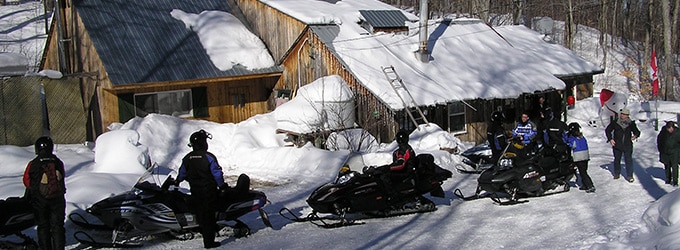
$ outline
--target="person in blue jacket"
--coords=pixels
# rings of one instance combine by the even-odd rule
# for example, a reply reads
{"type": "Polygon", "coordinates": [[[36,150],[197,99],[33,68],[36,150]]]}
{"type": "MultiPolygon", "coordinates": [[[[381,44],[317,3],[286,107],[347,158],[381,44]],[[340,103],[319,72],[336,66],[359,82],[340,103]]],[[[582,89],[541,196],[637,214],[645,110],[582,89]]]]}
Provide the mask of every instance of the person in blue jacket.
{"type": "Polygon", "coordinates": [[[568,125],[569,129],[567,137],[567,143],[572,151],[572,157],[575,164],[578,170],[581,179],[582,185],[579,189],[584,190],[588,193],[595,192],[595,188],[591,178],[590,177],[587,172],[589,159],[589,153],[588,144],[586,139],[583,135],[580,130],[581,126],[577,123],[573,122],[568,125]]]}
{"type": "Polygon", "coordinates": [[[194,149],[183,158],[176,182],[178,184],[185,180],[189,181],[192,199],[197,202],[194,207],[197,219],[205,248],[215,248],[220,246],[221,242],[215,242],[215,236],[218,229],[216,222],[216,214],[220,190],[229,186],[224,182],[222,169],[214,155],[208,151],[207,139],[211,139],[212,135],[203,130],[191,134],[189,146],[194,149]]]}
{"type": "Polygon", "coordinates": [[[512,136],[521,140],[525,145],[529,145],[533,141],[537,134],[537,127],[529,118],[528,112],[523,112],[520,121],[512,131],[512,136]]]}

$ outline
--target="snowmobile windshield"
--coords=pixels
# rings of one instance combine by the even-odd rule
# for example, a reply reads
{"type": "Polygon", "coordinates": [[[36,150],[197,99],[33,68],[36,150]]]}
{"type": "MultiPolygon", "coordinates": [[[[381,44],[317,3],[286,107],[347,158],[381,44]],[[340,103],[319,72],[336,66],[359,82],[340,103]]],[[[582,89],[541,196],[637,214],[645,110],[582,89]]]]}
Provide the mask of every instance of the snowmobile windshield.
{"type": "Polygon", "coordinates": [[[351,152],[348,156],[343,166],[347,166],[351,169],[350,170],[359,172],[366,166],[364,162],[362,154],[355,152],[351,152]]]}
{"type": "Polygon", "coordinates": [[[132,191],[145,190],[154,190],[158,189],[160,190],[159,180],[157,180],[159,177],[156,173],[159,166],[155,162],[151,167],[147,168],[147,169],[138,179],[136,183],[132,189],[132,191]]]}
{"type": "Polygon", "coordinates": [[[338,177],[335,182],[335,184],[343,184],[347,182],[353,178],[354,178],[355,174],[357,173],[353,171],[349,171],[351,172],[348,172],[339,176],[338,177]]]}

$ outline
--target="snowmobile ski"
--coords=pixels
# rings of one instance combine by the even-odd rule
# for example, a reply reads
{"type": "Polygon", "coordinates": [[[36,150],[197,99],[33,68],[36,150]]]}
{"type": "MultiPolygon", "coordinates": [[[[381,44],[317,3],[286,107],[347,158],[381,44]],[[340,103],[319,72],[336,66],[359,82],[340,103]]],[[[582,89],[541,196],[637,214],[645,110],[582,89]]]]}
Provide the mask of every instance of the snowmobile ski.
{"type": "Polygon", "coordinates": [[[80,214],[76,213],[72,213],[68,215],[68,219],[74,224],[78,226],[86,229],[99,230],[112,230],[112,228],[104,224],[95,224],[91,223],[80,214]]]}
{"type": "Polygon", "coordinates": [[[143,243],[123,242],[107,242],[97,241],[93,239],[90,235],[82,231],[77,231],[72,235],[76,240],[82,244],[92,247],[99,248],[134,248],[141,247],[143,243]]]}
{"type": "Polygon", "coordinates": [[[457,171],[458,172],[464,174],[479,174],[483,172],[483,171],[487,169],[488,168],[480,169],[474,169],[464,168],[463,165],[456,165],[455,167],[457,171]]]}
{"type": "Polygon", "coordinates": [[[317,213],[313,212],[304,217],[300,217],[291,212],[289,209],[284,207],[278,212],[281,216],[291,221],[296,222],[309,222],[319,227],[326,228],[335,228],[354,225],[359,225],[366,223],[354,220],[349,220],[345,218],[339,217],[341,218],[325,218],[319,217],[317,213]],[[341,220],[336,223],[328,223],[327,220],[341,220]]]}
{"type": "Polygon", "coordinates": [[[15,235],[23,240],[22,242],[17,242],[6,240],[4,240],[0,241],[0,249],[39,249],[38,246],[37,242],[27,235],[26,235],[22,233],[16,233],[13,235],[15,235]]]}

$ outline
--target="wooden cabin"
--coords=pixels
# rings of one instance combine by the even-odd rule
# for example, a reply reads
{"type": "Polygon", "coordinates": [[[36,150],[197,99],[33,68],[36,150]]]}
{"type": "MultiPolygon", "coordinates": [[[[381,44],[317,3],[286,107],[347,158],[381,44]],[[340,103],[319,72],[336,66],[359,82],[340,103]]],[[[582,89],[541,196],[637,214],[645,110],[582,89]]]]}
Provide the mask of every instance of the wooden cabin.
{"type": "MultiPolygon", "coordinates": [[[[407,114],[412,109],[396,108],[385,102],[377,91],[367,88],[371,83],[360,79],[370,79],[375,82],[382,81],[388,86],[387,81],[378,67],[375,71],[379,75],[365,76],[343,60],[343,56],[338,53],[333,43],[334,38],[340,33],[341,25],[347,24],[333,21],[318,23],[324,17],[299,15],[294,6],[284,6],[285,2],[274,3],[256,0],[235,0],[248,22],[271,50],[275,58],[285,69],[275,88],[289,91],[294,93],[297,88],[320,77],[335,74],[342,76],[355,93],[356,103],[357,123],[381,141],[391,141],[399,129],[413,130],[415,126],[407,114]]],[[[536,78],[536,86],[527,89],[523,94],[509,98],[502,95],[458,98],[453,97],[438,103],[426,104],[419,107],[429,122],[434,123],[465,141],[481,142],[485,137],[487,121],[492,111],[503,110],[508,118],[508,124],[512,125],[514,118],[519,116],[521,112],[531,107],[532,100],[536,94],[553,96],[550,100],[560,106],[568,93],[574,85],[592,82],[592,75],[602,71],[598,68],[594,67],[572,74],[566,75],[558,80],[556,74],[547,74],[551,81],[561,81],[562,87],[546,86],[539,83],[542,79],[536,78]]],[[[357,10],[358,14],[363,15],[358,24],[366,30],[363,34],[359,34],[357,39],[366,39],[373,33],[385,32],[398,34],[409,31],[407,25],[393,25],[400,23],[417,21],[416,17],[405,18],[401,10],[387,6],[377,9],[357,10]],[[381,21],[391,20],[389,25],[378,25],[381,21]]],[[[497,87],[501,92],[505,89],[511,89],[516,86],[508,85],[497,87]]],[[[445,54],[432,54],[437,58],[456,56],[445,54]]],[[[323,5],[329,3],[315,1],[309,3],[323,5]]],[[[381,57],[385,55],[375,54],[366,56],[381,57]]],[[[321,7],[318,12],[322,15],[325,8],[321,7]]],[[[427,84],[428,78],[418,84],[427,84]]],[[[341,10],[336,8],[330,12],[336,12],[341,10]]],[[[520,58],[527,55],[517,54],[520,58]]],[[[437,29],[434,33],[442,31],[437,29]]],[[[493,31],[489,26],[488,31],[493,31]]]]}
{"type": "Polygon", "coordinates": [[[93,140],[113,123],[123,123],[136,116],[144,116],[149,113],[159,113],[190,119],[200,119],[218,122],[239,122],[257,114],[267,113],[272,108],[268,102],[284,69],[274,64],[267,68],[251,69],[238,65],[226,70],[218,69],[207,54],[195,32],[186,28],[185,24],[169,15],[176,8],[195,15],[205,10],[216,10],[232,13],[231,9],[224,0],[191,1],[187,0],[165,1],[76,1],[59,1],[58,11],[52,24],[41,67],[60,71],[69,76],[79,77],[84,102],[82,107],[88,111],[88,140],[93,140]]]}

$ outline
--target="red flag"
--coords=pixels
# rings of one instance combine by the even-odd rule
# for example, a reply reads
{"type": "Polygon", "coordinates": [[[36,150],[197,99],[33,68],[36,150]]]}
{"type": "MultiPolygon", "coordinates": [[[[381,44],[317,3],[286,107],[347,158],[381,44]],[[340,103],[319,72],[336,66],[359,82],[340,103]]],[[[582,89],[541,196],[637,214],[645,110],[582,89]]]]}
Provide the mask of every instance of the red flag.
{"type": "Polygon", "coordinates": [[[654,96],[657,96],[658,95],[659,85],[659,80],[657,74],[657,66],[656,53],[654,49],[653,48],[651,60],[652,78],[652,92],[654,96]]]}

